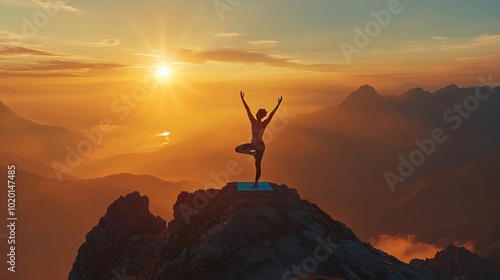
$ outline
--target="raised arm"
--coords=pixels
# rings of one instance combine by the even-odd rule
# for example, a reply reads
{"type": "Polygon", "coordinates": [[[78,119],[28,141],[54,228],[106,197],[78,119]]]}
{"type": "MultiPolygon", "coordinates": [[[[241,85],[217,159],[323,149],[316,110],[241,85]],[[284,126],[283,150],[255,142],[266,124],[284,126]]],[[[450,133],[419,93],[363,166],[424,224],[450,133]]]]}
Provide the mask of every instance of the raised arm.
{"type": "Polygon", "coordinates": [[[246,95],[241,91],[240,90],[240,95],[244,106],[248,115],[249,118],[252,123],[253,124],[256,120],[254,116],[252,114],[249,107],[244,99],[244,95],[246,95]]]}
{"type": "Polygon", "coordinates": [[[278,103],[271,113],[270,113],[268,117],[263,123],[267,126],[271,120],[278,109],[282,101],[282,97],[281,95],[279,99],[278,97],[278,103]]]}

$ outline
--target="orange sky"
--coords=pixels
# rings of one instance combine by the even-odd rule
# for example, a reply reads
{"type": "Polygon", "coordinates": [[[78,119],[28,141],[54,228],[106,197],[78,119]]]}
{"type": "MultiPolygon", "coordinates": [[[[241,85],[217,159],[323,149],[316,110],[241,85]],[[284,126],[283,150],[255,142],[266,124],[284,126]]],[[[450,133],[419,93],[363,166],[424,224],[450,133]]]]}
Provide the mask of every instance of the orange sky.
{"type": "Polygon", "coordinates": [[[342,2],[320,1],[314,5],[298,2],[276,1],[272,3],[253,3],[247,1],[222,9],[214,5],[214,1],[199,1],[195,4],[170,1],[149,1],[147,5],[134,1],[107,1],[105,5],[84,1],[0,0],[3,13],[0,34],[0,84],[14,85],[57,83],[77,84],[86,82],[135,80],[142,79],[146,70],[154,70],[161,62],[171,68],[172,76],[160,78],[164,82],[175,81],[189,84],[195,82],[217,83],[223,81],[271,81],[275,79],[301,79],[304,86],[339,84],[353,86],[368,83],[380,88],[397,86],[409,82],[427,85],[443,85],[454,83],[465,86],[477,84],[477,76],[498,72],[500,36],[495,28],[499,19],[493,11],[498,10],[498,1],[484,1],[478,3],[462,0],[454,2],[453,6],[427,1],[412,2],[402,0],[391,6],[394,1],[370,3],[360,1],[342,2]]]}
{"type": "Polygon", "coordinates": [[[465,0],[455,1],[453,5],[423,1],[393,1],[370,3],[363,1],[319,1],[313,5],[302,1],[280,1],[267,2],[243,1],[221,7],[210,1],[185,2],[152,0],[147,2],[110,0],[103,3],[92,1],[0,0],[2,15],[0,22],[0,85],[12,87],[16,94],[0,93],[0,99],[23,116],[45,123],[64,126],[73,130],[94,127],[103,118],[113,118],[119,127],[111,141],[122,141],[123,149],[102,154],[140,150],[162,142],[154,137],[165,131],[171,132],[169,141],[174,142],[185,139],[207,125],[240,113],[236,97],[240,89],[246,91],[250,100],[260,100],[252,106],[270,107],[279,95],[284,95],[287,107],[294,113],[302,113],[337,104],[351,91],[363,84],[371,84],[381,93],[408,83],[434,88],[454,83],[463,86],[479,85],[478,77],[498,73],[500,37],[497,31],[499,2],[493,0],[474,3],[465,0]],[[130,114],[122,119],[123,105],[129,107],[130,114]],[[132,93],[140,97],[128,101],[132,93]],[[323,97],[328,94],[332,97],[326,102],[323,97]]]}

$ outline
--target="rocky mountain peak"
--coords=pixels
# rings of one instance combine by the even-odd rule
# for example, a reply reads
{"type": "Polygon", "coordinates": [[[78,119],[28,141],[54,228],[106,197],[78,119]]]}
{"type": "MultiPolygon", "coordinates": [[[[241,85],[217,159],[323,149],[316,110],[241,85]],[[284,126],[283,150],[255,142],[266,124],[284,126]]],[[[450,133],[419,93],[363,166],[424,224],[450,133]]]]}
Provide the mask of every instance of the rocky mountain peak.
{"type": "Polygon", "coordinates": [[[482,258],[463,247],[458,247],[450,243],[445,249],[436,253],[434,258],[422,260],[418,259],[414,259],[409,263],[411,264],[420,266],[432,272],[438,280],[452,279],[471,280],[489,280],[500,279],[500,264],[492,260],[482,258]]]}
{"type": "Polygon", "coordinates": [[[93,228],[86,236],[86,241],[80,248],[69,277],[71,279],[112,279],[114,272],[117,271],[112,268],[118,260],[127,256],[125,253],[129,251],[134,245],[134,238],[139,238],[141,244],[146,240],[151,240],[165,231],[166,227],[166,222],[159,217],[153,216],[149,210],[149,198],[145,196],[141,196],[137,191],[124,196],[120,197],[108,207],[107,212],[99,221],[98,225],[93,228]]]}
{"type": "Polygon", "coordinates": [[[363,107],[372,106],[384,100],[384,98],[380,95],[377,92],[372,86],[368,85],[363,85],[357,90],[353,92],[348,96],[346,98],[340,106],[357,107],[363,107]]]}
{"type": "Polygon", "coordinates": [[[409,90],[402,94],[400,95],[404,98],[420,98],[427,97],[431,96],[431,92],[427,91],[420,87],[416,87],[409,90]]]}
{"type": "Polygon", "coordinates": [[[181,192],[174,206],[174,219],[168,223],[166,234],[162,234],[163,220],[154,217],[147,210],[147,199],[134,192],[117,200],[108,208],[108,212],[88,235],[79,252],[69,279],[107,279],[118,272],[141,279],[289,279],[322,276],[345,279],[433,279],[430,274],[422,269],[406,264],[360,240],[346,225],[333,219],[316,205],[300,198],[296,190],[283,185],[272,184],[273,191],[239,192],[235,183],[230,183],[220,190],[199,190],[192,193],[181,192]]]}

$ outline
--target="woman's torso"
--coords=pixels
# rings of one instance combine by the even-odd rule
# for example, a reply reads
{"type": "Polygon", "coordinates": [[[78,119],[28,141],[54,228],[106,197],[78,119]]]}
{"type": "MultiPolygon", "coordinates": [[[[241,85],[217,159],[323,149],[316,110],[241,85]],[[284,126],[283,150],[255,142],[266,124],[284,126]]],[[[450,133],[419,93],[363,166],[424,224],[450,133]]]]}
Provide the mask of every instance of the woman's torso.
{"type": "Polygon", "coordinates": [[[263,137],[263,135],[265,128],[264,124],[260,121],[256,121],[252,126],[252,138],[251,143],[255,143],[264,144],[263,137]]]}

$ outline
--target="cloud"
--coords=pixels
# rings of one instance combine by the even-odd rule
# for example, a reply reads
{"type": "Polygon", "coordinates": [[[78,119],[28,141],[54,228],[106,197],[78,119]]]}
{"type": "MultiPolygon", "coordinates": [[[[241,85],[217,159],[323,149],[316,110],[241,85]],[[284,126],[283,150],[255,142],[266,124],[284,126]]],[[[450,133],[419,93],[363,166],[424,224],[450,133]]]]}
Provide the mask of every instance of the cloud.
{"type": "Polygon", "coordinates": [[[110,38],[108,39],[103,39],[98,42],[96,42],[88,44],[88,45],[92,46],[103,47],[115,46],[120,45],[120,43],[119,39],[115,38],[110,38]]]}
{"type": "Polygon", "coordinates": [[[370,238],[369,241],[375,248],[378,248],[396,257],[400,260],[407,263],[411,260],[415,258],[423,259],[428,258],[434,257],[435,253],[443,248],[428,244],[416,241],[416,235],[400,236],[392,236],[387,234],[383,234],[378,236],[378,238],[370,238]]]}
{"type": "Polygon", "coordinates": [[[145,53],[133,53],[131,54],[142,56],[151,57],[160,58],[164,58],[164,55],[151,54],[145,53]]]}
{"type": "Polygon", "coordinates": [[[437,36],[432,36],[431,38],[436,41],[445,41],[451,39],[451,37],[437,36]]]}
{"type": "Polygon", "coordinates": [[[14,46],[7,46],[3,45],[5,46],[0,46],[0,56],[59,56],[58,54],[26,47],[14,46]]]}
{"type": "Polygon", "coordinates": [[[457,50],[477,50],[478,48],[493,47],[495,48],[500,47],[500,34],[482,34],[482,35],[470,37],[455,37],[433,36],[429,39],[424,41],[415,41],[402,43],[406,51],[419,51],[440,50],[444,51],[457,50]]]}
{"type": "Polygon", "coordinates": [[[34,7],[39,7],[41,6],[45,8],[50,9],[54,11],[62,10],[63,11],[77,13],[81,13],[81,10],[80,10],[65,3],[71,0],[56,1],[52,0],[0,0],[0,3],[6,4],[14,6],[25,7],[33,8],[34,7]]]}
{"type": "Polygon", "coordinates": [[[0,68],[0,71],[4,71],[12,73],[16,72],[18,73],[27,72],[50,71],[60,72],[75,71],[102,70],[107,70],[120,69],[126,67],[126,66],[120,64],[110,63],[89,62],[73,61],[50,60],[48,61],[39,61],[32,65],[26,66],[22,66],[6,68],[0,68]]]}
{"type": "Polygon", "coordinates": [[[222,33],[216,33],[215,36],[220,37],[236,37],[241,36],[244,34],[236,32],[226,33],[220,32],[222,33]]]}
{"type": "Polygon", "coordinates": [[[237,49],[198,50],[188,49],[170,49],[168,57],[173,61],[200,64],[206,63],[210,61],[230,63],[239,63],[264,64],[269,66],[286,68],[309,71],[330,72],[335,72],[340,71],[341,66],[339,65],[327,63],[323,64],[307,64],[296,61],[293,58],[279,57],[253,51],[237,49]]]}
{"type": "Polygon", "coordinates": [[[278,44],[278,41],[274,40],[258,40],[254,41],[250,41],[244,42],[249,45],[251,49],[262,49],[274,47],[278,44]]]}
{"type": "Polygon", "coordinates": [[[70,73],[38,73],[20,72],[16,72],[4,71],[0,69],[0,79],[17,78],[51,78],[72,77],[88,77],[80,74],[78,75],[70,73]]]}
{"type": "Polygon", "coordinates": [[[444,40],[444,44],[442,44],[439,48],[444,50],[457,49],[473,49],[488,46],[500,46],[500,35],[495,35],[483,34],[483,35],[471,37],[472,38],[449,38],[444,40]]]}
{"type": "Polygon", "coordinates": [[[68,5],[65,3],[61,1],[45,0],[36,0],[36,3],[39,5],[49,9],[56,10],[60,10],[68,12],[76,13],[80,13],[81,11],[78,9],[68,5]]]}
{"type": "Polygon", "coordinates": [[[6,31],[0,31],[0,41],[16,39],[21,39],[24,37],[18,34],[13,33],[6,31]]]}

